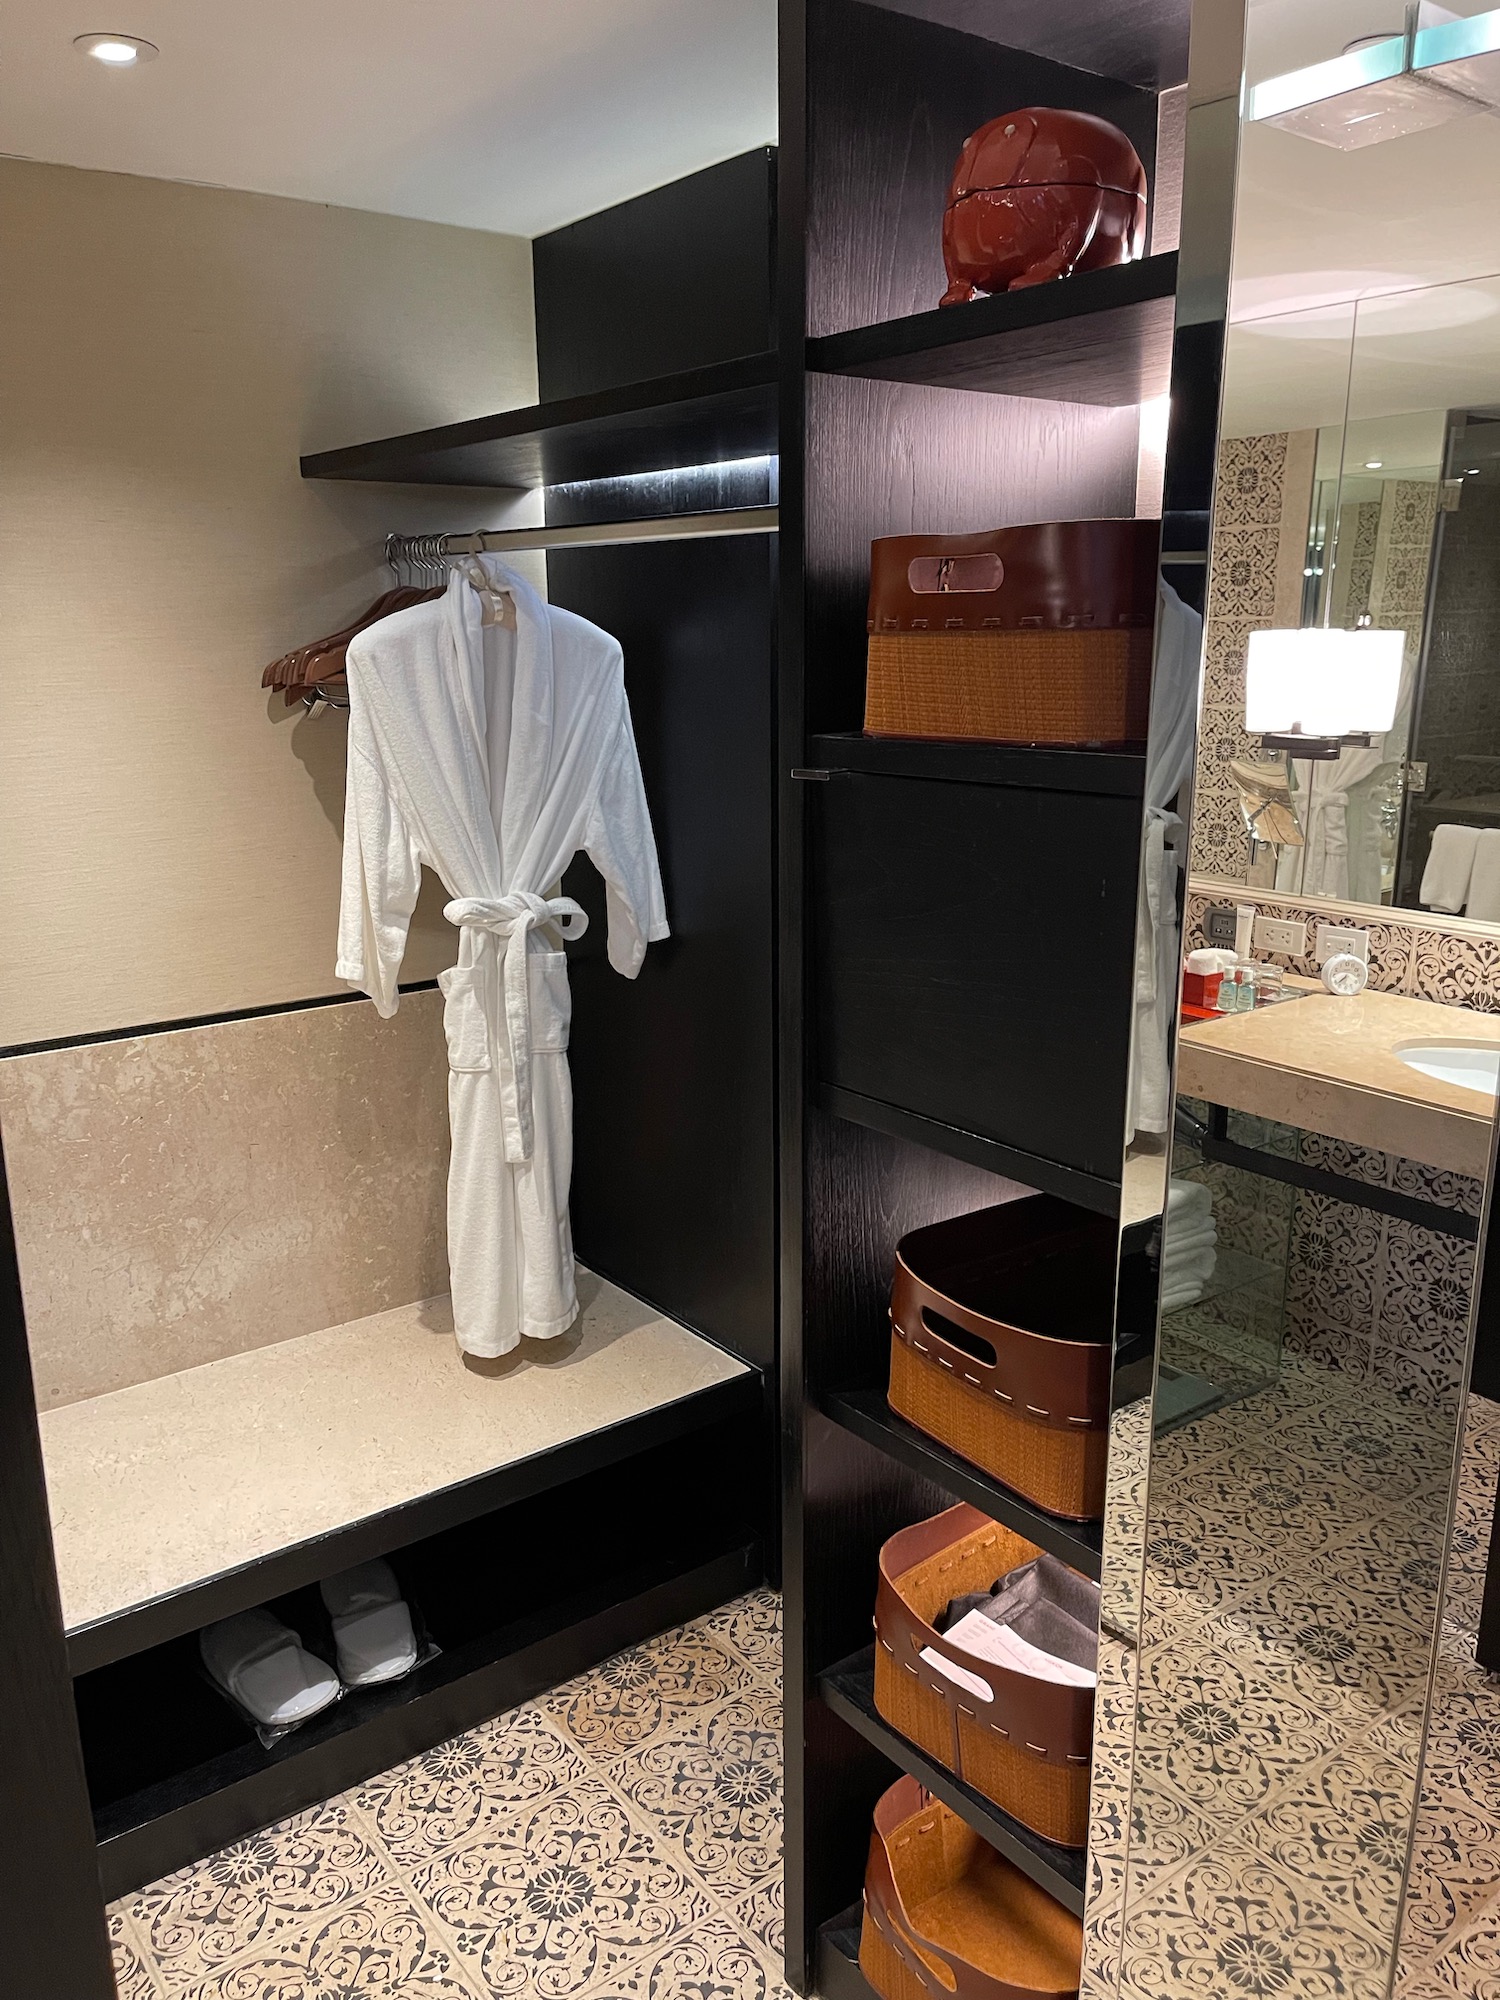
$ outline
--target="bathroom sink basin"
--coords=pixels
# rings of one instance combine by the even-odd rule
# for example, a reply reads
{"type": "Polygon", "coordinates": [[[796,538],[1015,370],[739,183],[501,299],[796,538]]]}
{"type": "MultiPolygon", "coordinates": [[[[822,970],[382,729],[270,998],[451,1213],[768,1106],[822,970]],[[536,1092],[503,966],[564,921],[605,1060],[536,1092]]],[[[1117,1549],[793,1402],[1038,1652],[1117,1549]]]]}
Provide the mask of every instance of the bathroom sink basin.
{"type": "Polygon", "coordinates": [[[1494,1097],[1500,1084],[1500,1043],[1491,1042],[1428,1040],[1397,1046],[1394,1052],[1404,1064],[1432,1079],[1494,1097]]]}

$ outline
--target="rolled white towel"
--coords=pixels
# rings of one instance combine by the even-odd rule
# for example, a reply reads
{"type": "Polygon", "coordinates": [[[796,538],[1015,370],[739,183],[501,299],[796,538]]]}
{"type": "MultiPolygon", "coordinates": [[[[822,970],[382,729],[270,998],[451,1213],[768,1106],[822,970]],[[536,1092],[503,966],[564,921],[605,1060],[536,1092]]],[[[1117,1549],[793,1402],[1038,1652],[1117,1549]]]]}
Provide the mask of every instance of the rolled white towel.
{"type": "Polygon", "coordinates": [[[1182,1178],[1172,1178],[1168,1193],[1168,1213],[1175,1219],[1200,1214],[1212,1216],[1212,1192],[1207,1184],[1182,1178]]]}
{"type": "Polygon", "coordinates": [[[1217,1242],[1217,1227],[1210,1222],[1203,1225],[1195,1225],[1181,1230],[1170,1225],[1164,1233],[1163,1258],[1167,1262],[1205,1247],[1215,1247],[1217,1242]]]}
{"type": "Polygon", "coordinates": [[[1431,846],[1419,893],[1419,902],[1433,910],[1445,913],[1461,912],[1469,896],[1479,834],[1476,828],[1445,822],[1435,826],[1431,846]]]}
{"type": "Polygon", "coordinates": [[[1500,922],[1500,829],[1491,828],[1479,832],[1475,846],[1466,913],[1471,918],[1487,922],[1500,922]]]}

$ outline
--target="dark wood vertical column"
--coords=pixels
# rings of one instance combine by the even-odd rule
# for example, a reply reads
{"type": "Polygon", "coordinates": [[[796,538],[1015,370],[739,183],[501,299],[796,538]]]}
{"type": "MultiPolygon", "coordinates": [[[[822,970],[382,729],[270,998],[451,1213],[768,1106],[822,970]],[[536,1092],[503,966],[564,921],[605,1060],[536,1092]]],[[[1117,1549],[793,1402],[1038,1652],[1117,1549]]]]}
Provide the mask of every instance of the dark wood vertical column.
{"type": "Polygon", "coordinates": [[[96,1858],[96,1847],[68,1665],[10,1209],[0,1161],[0,1940],[7,2000],[112,2000],[115,1989],[96,1858]]]}

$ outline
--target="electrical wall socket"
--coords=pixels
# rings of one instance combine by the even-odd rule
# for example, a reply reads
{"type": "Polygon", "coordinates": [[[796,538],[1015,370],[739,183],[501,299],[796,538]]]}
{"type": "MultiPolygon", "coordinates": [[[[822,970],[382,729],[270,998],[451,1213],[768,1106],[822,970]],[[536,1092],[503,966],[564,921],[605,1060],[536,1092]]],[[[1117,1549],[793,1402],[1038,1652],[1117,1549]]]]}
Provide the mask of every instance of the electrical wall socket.
{"type": "Polygon", "coordinates": [[[1204,933],[1208,946],[1233,949],[1235,944],[1236,922],[1236,911],[1234,906],[1211,906],[1206,910],[1204,918],[1204,933]]]}
{"type": "Polygon", "coordinates": [[[1284,920],[1261,916],[1257,918],[1254,927],[1254,943],[1256,947],[1269,952],[1295,957],[1305,956],[1308,948],[1308,928],[1305,920],[1284,920]]]}
{"type": "Polygon", "coordinates": [[[1317,929],[1316,963],[1321,966],[1333,957],[1345,954],[1353,956],[1368,965],[1370,933],[1367,929],[1347,928],[1320,924],[1317,929]]]}

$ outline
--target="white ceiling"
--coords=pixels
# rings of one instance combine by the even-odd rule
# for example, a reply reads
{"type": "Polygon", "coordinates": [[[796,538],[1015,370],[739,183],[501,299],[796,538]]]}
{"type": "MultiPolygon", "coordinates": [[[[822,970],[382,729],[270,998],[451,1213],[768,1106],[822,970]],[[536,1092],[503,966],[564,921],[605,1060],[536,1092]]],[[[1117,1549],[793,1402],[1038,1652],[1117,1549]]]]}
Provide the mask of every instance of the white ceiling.
{"type": "MultiPolygon", "coordinates": [[[[1347,396],[1352,418],[1363,420],[1500,399],[1500,286],[1474,282],[1500,271],[1500,115],[1480,111],[1428,131],[1346,153],[1261,124],[1243,128],[1232,283],[1233,330],[1226,370],[1225,430],[1238,436],[1342,422],[1347,396]],[[1358,336],[1355,340],[1353,302],[1360,300],[1358,336]]],[[[1246,65],[1252,81],[1335,55],[1354,37],[1400,27],[1400,0],[1252,0],[1246,65]]],[[[1484,0],[1451,0],[1450,12],[1485,12],[1484,0]]]]}
{"type": "Polygon", "coordinates": [[[238,0],[0,0],[0,153],[97,169],[207,183],[531,236],[776,138],[776,0],[238,0]],[[96,31],[128,33],[158,44],[158,61],[116,73],[74,51],[72,37],[96,31]]]}

